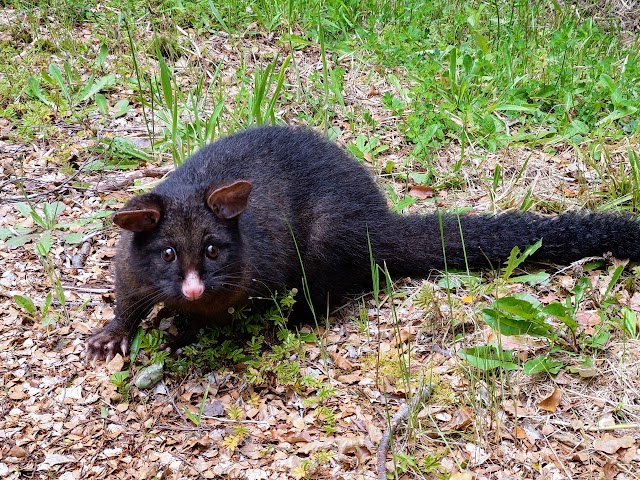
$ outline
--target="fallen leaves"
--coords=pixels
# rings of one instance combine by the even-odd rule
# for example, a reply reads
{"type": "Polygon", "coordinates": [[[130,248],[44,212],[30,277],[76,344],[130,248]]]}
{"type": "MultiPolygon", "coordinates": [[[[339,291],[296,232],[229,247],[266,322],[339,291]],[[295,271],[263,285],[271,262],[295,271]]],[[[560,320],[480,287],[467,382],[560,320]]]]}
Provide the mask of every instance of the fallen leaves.
{"type": "Polygon", "coordinates": [[[538,403],[539,408],[546,411],[551,412],[556,412],[557,408],[560,404],[562,399],[562,392],[559,388],[555,388],[550,395],[538,403]]]}
{"type": "Polygon", "coordinates": [[[635,439],[630,436],[616,437],[606,432],[602,437],[595,439],[593,443],[593,447],[595,450],[604,452],[612,455],[622,448],[630,448],[635,445],[635,439]]]}

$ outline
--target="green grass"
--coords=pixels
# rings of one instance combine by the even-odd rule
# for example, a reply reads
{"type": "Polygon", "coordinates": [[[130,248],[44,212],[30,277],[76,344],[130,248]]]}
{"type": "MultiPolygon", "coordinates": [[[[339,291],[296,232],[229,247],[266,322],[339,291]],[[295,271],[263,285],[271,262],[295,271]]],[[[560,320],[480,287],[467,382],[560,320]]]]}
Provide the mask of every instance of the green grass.
{"type": "MultiPolygon", "coordinates": [[[[640,105],[640,66],[637,47],[622,47],[614,28],[541,3],[518,0],[494,2],[414,2],[402,5],[391,1],[239,1],[170,1],[110,3],[108,11],[97,9],[98,3],[59,0],[55,2],[14,2],[18,8],[28,11],[29,24],[15,30],[1,63],[6,65],[27,39],[37,38],[37,26],[48,25],[51,17],[69,28],[79,24],[90,26],[117,57],[107,69],[96,65],[96,47],[63,33],[48,40],[62,61],[46,65],[44,51],[31,51],[31,73],[17,72],[17,82],[0,86],[2,97],[26,96],[34,99],[34,84],[43,88],[42,100],[56,98],[54,115],[39,111],[40,129],[60,116],[77,115],[86,117],[91,108],[77,93],[87,85],[86,79],[65,78],[66,90],[51,74],[51,68],[63,71],[66,61],[70,73],[90,69],[97,81],[116,73],[115,91],[135,81],[140,101],[156,97],[147,110],[159,114],[160,125],[147,125],[156,134],[165,136],[164,146],[178,163],[194,150],[217,135],[256,123],[282,121],[276,114],[278,103],[300,100],[306,107],[299,112],[301,122],[327,128],[338,115],[347,117],[356,132],[360,125],[373,122],[367,112],[346,110],[342,96],[344,68],[328,65],[325,52],[335,61],[339,55],[355,55],[357,62],[373,63],[378,71],[401,68],[396,74],[409,89],[402,92],[385,91],[381,99],[391,113],[405,113],[397,127],[412,145],[412,166],[427,173],[421,183],[452,186],[460,183],[456,177],[466,164],[465,149],[478,147],[491,152],[511,145],[554,149],[561,145],[572,145],[595,167],[603,182],[605,195],[626,196],[630,191],[635,203],[635,181],[621,184],[612,179],[627,172],[609,171],[605,147],[638,136],[640,125],[636,114],[640,105]],[[177,28],[213,35],[219,30],[250,36],[273,31],[276,47],[321,46],[322,69],[309,79],[311,85],[283,84],[282,77],[290,57],[260,61],[258,68],[238,72],[239,108],[216,110],[228,91],[213,66],[208,77],[193,78],[191,69],[178,75],[173,65],[189,46],[177,37],[177,28]],[[433,166],[433,152],[452,142],[464,149],[462,157],[445,179],[433,166]],[[151,39],[138,36],[136,20],[149,17],[156,36],[151,39]],[[159,78],[148,77],[157,62],[165,63],[159,78]],[[275,85],[275,96],[263,106],[265,92],[275,85]],[[134,43],[121,42],[131,24],[134,43]],[[207,124],[211,112],[220,117],[207,124]],[[174,88],[176,98],[165,97],[174,88]],[[177,102],[169,108],[167,100],[177,102]]],[[[20,120],[15,104],[5,105],[5,115],[31,129],[37,119],[20,120]]]]}

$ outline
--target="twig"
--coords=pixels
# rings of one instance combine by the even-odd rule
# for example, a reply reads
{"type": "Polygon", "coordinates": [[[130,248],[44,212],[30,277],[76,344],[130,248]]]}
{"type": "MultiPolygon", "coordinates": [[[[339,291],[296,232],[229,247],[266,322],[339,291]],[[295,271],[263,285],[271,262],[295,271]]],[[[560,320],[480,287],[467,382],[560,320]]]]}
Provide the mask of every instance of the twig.
{"type": "Polygon", "coordinates": [[[64,290],[71,290],[86,293],[104,294],[112,292],[114,288],[95,288],[85,287],[70,285],[62,285],[64,290]]]}
{"type": "Polygon", "coordinates": [[[104,181],[98,182],[93,188],[98,192],[104,193],[104,192],[120,190],[124,187],[134,182],[134,180],[142,178],[162,178],[175,168],[172,166],[163,166],[163,167],[144,169],[146,170],[138,170],[127,172],[126,173],[104,181]]]}
{"type": "Polygon", "coordinates": [[[383,434],[377,452],[377,468],[378,480],[386,480],[387,476],[386,467],[386,460],[391,440],[400,424],[407,420],[412,411],[414,411],[418,404],[429,399],[433,390],[433,385],[430,383],[422,386],[415,394],[412,399],[401,408],[392,418],[388,427],[383,434]]]}
{"type": "Polygon", "coordinates": [[[91,240],[86,240],[88,241],[84,241],[81,247],[76,254],[71,257],[71,265],[75,268],[82,268],[91,250],[91,240]]]}

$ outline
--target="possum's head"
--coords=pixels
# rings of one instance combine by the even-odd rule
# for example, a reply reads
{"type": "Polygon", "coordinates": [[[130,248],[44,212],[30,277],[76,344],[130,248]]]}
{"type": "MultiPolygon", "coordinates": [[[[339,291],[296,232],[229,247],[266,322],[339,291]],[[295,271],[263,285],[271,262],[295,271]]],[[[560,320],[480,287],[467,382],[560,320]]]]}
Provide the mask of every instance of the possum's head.
{"type": "Polygon", "coordinates": [[[158,301],[177,303],[207,301],[213,296],[240,288],[243,280],[243,265],[238,220],[247,208],[252,184],[244,179],[230,183],[216,184],[205,190],[204,198],[201,189],[176,192],[169,194],[148,193],[132,198],[113,217],[113,222],[122,228],[133,233],[127,245],[126,261],[132,263],[130,271],[140,272],[140,282],[151,287],[158,301]]]}

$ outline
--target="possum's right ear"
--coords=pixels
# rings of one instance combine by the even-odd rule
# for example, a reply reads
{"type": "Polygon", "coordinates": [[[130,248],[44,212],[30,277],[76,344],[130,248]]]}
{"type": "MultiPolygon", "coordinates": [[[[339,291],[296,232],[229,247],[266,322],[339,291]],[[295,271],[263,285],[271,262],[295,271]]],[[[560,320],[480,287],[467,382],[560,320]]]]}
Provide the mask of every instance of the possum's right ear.
{"type": "Polygon", "coordinates": [[[136,196],[130,200],[117,212],[112,217],[113,222],[122,228],[134,232],[140,232],[153,230],[160,220],[162,212],[162,202],[160,196],[152,193],[136,196]]]}

